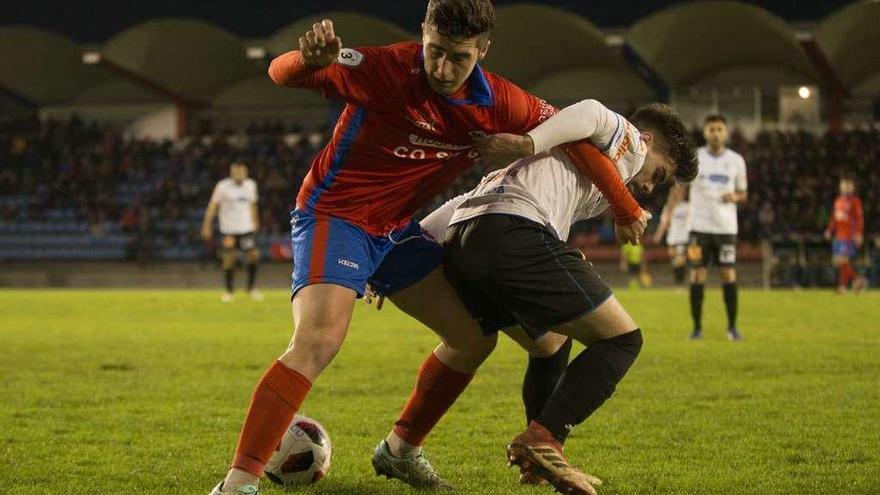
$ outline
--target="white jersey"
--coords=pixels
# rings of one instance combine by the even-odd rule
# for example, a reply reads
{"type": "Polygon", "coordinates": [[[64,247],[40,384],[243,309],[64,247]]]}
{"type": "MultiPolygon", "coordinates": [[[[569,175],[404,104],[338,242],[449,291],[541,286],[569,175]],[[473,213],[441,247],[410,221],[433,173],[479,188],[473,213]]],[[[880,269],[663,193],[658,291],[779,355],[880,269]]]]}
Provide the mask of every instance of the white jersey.
{"type": "Polygon", "coordinates": [[[725,149],[720,155],[714,156],[705,146],[698,149],[699,170],[697,178],[691,183],[689,196],[691,208],[690,227],[692,232],[716,234],[738,234],[737,215],[737,204],[723,202],[722,198],[725,194],[747,190],[746,163],[741,155],[729,149],[725,149]]]}
{"type": "MultiPolygon", "coordinates": [[[[547,151],[516,161],[504,169],[496,171],[484,177],[480,184],[461,201],[450,220],[453,224],[486,214],[508,214],[523,217],[547,226],[561,240],[567,240],[570,226],[578,221],[599,216],[609,205],[596,186],[580,172],[565,152],[557,147],[547,151]]],[[[638,172],[644,163],[646,148],[637,129],[624,118],[601,105],[594,105],[590,109],[589,122],[599,123],[588,139],[614,162],[624,182],[630,181],[638,172]]]]}
{"type": "Polygon", "coordinates": [[[225,178],[216,184],[210,202],[218,204],[220,232],[225,235],[239,235],[254,232],[255,228],[252,206],[258,202],[257,187],[255,181],[249,178],[238,184],[231,178],[225,178]]]}
{"type": "Polygon", "coordinates": [[[666,244],[669,246],[681,245],[688,244],[690,230],[689,226],[690,204],[686,201],[681,201],[676,206],[671,215],[669,226],[666,236],[666,244]]]}

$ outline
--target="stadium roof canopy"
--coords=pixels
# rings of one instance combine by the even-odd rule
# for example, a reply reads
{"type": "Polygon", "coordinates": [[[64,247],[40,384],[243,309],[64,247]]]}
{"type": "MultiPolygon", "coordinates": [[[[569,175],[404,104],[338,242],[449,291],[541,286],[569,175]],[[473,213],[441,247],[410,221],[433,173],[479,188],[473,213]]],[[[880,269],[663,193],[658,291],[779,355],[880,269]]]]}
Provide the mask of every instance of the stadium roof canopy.
{"type": "Polygon", "coordinates": [[[314,23],[324,19],[333,20],[335,32],[341,37],[344,46],[351,47],[374,45],[385,45],[416,38],[415,34],[409,32],[395,24],[372,16],[349,12],[325,12],[301,19],[279,30],[267,40],[265,47],[271,54],[276,55],[298,48],[298,40],[314,23]]]}
{"type": "Polygon", "coordinates": [[[626,38],[651,67],[671,86],[688,86],[717,82],[728,84],[770,85],[815,82],[818,76],[797,40],[794,32],[784,20],[759,7],[731,1],[705,1],[687,3],[662,10],[639,21],[628,30],[626,38]]]}
{"type": "Polygon", "coordinates": [[[854,94],[860,96],[875,96],[880,95],[880,35],[880,2],[857,2],[830,16],[820,24],[816,32],[816,39],[844,85],[854,94]]]}
{"type": "Polygon", "coordinates": [[[116,79],[110,72],[100,66],[82,64],[83,48],[65,38],[49,32],[25,27],[2,27],[0,31],[0,86],[39,106],[67,103],[73,101],[102,103],[156,101],[157,96],[132,83],[116,79]]]}
{"type": "Polygon", "coordinates": [[[212,24],[200,21],[176,18],[170,18],[145,22],[132,27],[116,35],[105,44],[101,54],[113,63],[191,101],[203,101],[209,99],[227,85],[259,72],[259,67],[245,57],[245,47],[238,37],[212,24]]]}
{"type": "Polygon", "coordinates": [[[641,96],[652,98],[652,92],[616,51],[607,45],[604,34],[586,19],[557,8],[537,5],[513,5],[496,9],[497,27],[493,35],[493,42],[484,65],[489,69],[535,92],[542,97],[554,100],[573,100],[588,96],[634,98],[641,96]]]}
{"type": "Polygon", "coordinates": [[[317,108],[325,108],[328,102],[316,92],[311,91],[293,90],[275,85],[267,75],[263,74],[245,79],[229,86],[222,90],[211,102],[214,107],[222,108],[277,109],[287,107],[301,109],[310,107],[317,108]]]}

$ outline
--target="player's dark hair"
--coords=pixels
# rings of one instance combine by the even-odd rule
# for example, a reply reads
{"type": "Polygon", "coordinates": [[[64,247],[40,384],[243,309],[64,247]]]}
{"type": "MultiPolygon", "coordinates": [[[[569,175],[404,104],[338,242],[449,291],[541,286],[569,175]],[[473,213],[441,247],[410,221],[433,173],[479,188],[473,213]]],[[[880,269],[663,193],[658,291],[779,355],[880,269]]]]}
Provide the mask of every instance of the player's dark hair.
{"type": "Polygon", "coordinates": [[[696,178],[698,170],[698,163],[696,149],[688,131],[678,116],[669,105],[658,103],[654,103],[638,108],[628,120],[640,130],[651,130],[659,140],[655,146],[659,146],[662,151],[666,152],[676,165],[675,178],[680,183],[687,183],[696,178]]]}
{"type": "Polygon", "coordinates": [[[480,35],[489,35],[495,25],[495,17],[494,8],[491,0],[429,0],[425,19],[425,23],[434,26],[441,34],[453,38],[468,38],[480,35]]]}
{"type": "Polygon", "coordinates": [[[727,121],[725,117],[719,114],[709,114],[704,120],[704,125],[708,125],[708,124],[716,122],[720,122],[727,125],[727,121]]]}

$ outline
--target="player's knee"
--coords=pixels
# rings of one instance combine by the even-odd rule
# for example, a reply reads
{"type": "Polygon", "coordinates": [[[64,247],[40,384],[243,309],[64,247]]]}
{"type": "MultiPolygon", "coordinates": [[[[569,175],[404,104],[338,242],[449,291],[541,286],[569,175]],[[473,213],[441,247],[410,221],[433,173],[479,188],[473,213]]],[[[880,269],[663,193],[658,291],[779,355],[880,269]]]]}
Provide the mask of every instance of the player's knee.
{"type": "Polygon", "coordinates": [[[691,271],[691,282],[697,284],[704,284],[707,278],[707,273],[705,269],[700,268],[696,268],[691,271]]]}
{"type": "Polygon", "coordinates": [[[234,267],[236,259],[236,254],[234,250],[230,249],[224,249],[221,256],[222,263],[223,269],[230,269],[234,267]]]}
{"type": "Polygon", "coordinates": [[[455,336],[448,339],[444,339],[444,344],[451,349],[457,352],[475,356],[480,355],[488,356],[495,348],[497,344],[497,335],[485,335],[480,332],[473,332],[473,334],[455,336]]]}
{"type": "Polygon", "coordinates": [[[248,261],[251,263],[255,263],[259,262],[260,258],[260,254],[259,250],[255,249],[248,251],[248,261]]]}
{"type": "Polygon", "coordinates": [[[547,334],[540,339],[534,342],[534,346],[528,350],[531,357],[536,358],[546,358],[554,355],[568,342],[569,338],[564,335],[551,332],[547,334]]]}
{"type": "Polygon", "coordinates": [[[617,337],[618,345],[624,350],[632,354],[634,358],[638,356],[643,346],[643,338],[641,330],[638,328],[634,330],[623,334],[617,337]]]}
{"type": "Polygon", "coordinates": [[[720,273],[722,281],[725,283],[732,283],[736,282],[737,276],[735,269],[731,268],[723,268],[720,273]]]}

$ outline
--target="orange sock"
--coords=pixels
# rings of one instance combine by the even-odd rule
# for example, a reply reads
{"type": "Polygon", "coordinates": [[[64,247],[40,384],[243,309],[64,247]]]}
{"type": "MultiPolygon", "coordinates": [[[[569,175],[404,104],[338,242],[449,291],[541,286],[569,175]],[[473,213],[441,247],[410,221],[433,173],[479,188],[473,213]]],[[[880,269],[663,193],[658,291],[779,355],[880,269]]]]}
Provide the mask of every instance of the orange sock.
{"type": "Polygon", "coordinates": [[[855,275],[854,271],[850,263],[849,262],[842,264],[839,268],[839,286],[844,287],[848,287],[855,275]]]}
{"type": "Polygon", "coordinates": [[[420,446],[429,433],[469,384],[474,375],[456,371],[446,365],[432,353],[421,366],[416,384],[394,428],[395,434],[409,444],[415,446],[420,446]]]}
{"type": "Polygon", "coordinates": [[[262,476],[265,465],[280,442],[288,426],[311,388],[311,382],[301,374],[276,361],[265,373],[255,388],[244,424],[241,431],[232,467],[243,470],[256,476],[262,476]]]}

